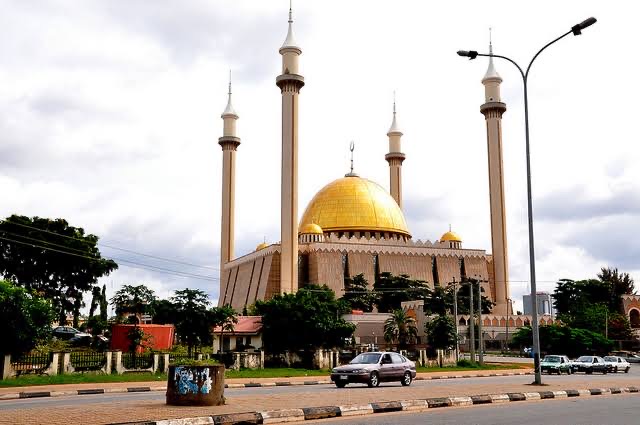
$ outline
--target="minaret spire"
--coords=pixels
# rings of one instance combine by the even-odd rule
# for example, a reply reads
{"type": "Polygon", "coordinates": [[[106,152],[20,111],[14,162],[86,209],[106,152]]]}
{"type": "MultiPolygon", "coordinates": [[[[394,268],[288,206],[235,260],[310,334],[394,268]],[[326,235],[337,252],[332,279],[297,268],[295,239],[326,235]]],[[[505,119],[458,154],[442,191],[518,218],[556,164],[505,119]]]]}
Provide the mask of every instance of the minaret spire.
{"type": "Polygon", "coordinates": [[[281,201],[281,243],[280,266],[280,293],[296,293],[298,288],[298,119],[298,99],[300,90],[304,85],[304,79],[299,73],[299,57],[302,51],[295,41],[293,34],[292,6],[290,2],[287,37],[279,52],[282,56],[282,73],[276,79],[276,84],[280,88],[282,97],[282,122],[281,201]]]}
{"type": "Polygon", "coordinates": [[[231,96],[232,92],[231,81],[231,70],[229,74],[228,97],[227,105],[221,116],[223,120],[223,136],[218,139],[223,153],[222,176],[221,228],[220,255],[220,289],[219,306],[227,304],[231,302],[231,294],[227,294],[229,276],[224,267],[230,261],[234,259],[235,201],[235,170],[236,152],[237,148],[240,144],[240,139],[236,133],[236,122],[239,117],[232,105],[231,96]]]}
{"type": "MultiPolygon", "coordinates": [[[[492,257],[493,279],[495,284],[496,304],[492,312],[498,314],[511,314],[511,306],[508,301],[510,297],[507,246],[504,174],[502,152],[502,116],[506,109],[506,105],[501,101],[500,86],[502,79],[496,71],[493,62],[493,57],[490,57],[488,69],[482,81],[485,88],[485,102],[480,109],[481,113],[485,116],[488,154],[488,166],[490,201],[491,235],[492,241],[492,257]]],[[[492,40],[490,28],[489,53],[493,54],[492,40]]]]}
{"type": "Polygon", "coordinates": [[[351,166],[350,171],[349,173],[344,176],[346,177],[358,177],[358,176],[354,171],[354,153],[355,145],[354,141],[350,141],[349,149],[351,154],[351,166]]]}
{"type": "Polygon", "coordinates": [[[394,90],[393,103],[393,117],[391,126],[387,134],[389,141],[389,153],[385,155],[385,158],[389,164],[390,170],[390,194],[396,201],[398,205],[402,208],[402,176],[401,172],[402,168],[402,164],[405,158],[405,154],[401,152],[401,138],[403,134],[398,127],[396,116],[396,93],[394,90]]]}

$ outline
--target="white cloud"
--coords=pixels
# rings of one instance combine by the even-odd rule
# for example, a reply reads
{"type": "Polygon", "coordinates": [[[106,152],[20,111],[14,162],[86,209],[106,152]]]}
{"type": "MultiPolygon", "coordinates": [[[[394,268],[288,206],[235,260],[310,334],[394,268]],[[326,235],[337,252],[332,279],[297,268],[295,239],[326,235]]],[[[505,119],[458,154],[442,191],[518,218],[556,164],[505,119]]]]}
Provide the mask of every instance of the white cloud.
{"type": "MultiPolygon", "coordinates": [[[[387,131],[391,121],[392,91],[397,90],[399,124],[404,132],[404,193],[409,224],[415,239],[436,239],[451,225],[464,237],[464,247],[490,249],[485,122],[478,109],[484,97],[480,81],[486,68],[486,60],[465,61],[454,53],[460,49],[486,50],[488,26],[494,27],[494,50],[524,64],[541,46],[590,14],[600,21],[578,37],[569,36],[543,53],[531,71],[530,100],[534,208],[541,205],[536,221],[537,274],[541,287],[561,277],[589,277],[605,264],[640,271],[627,243],[639,223],[638,214],[616,226],[615,220],[598,222],[597,233],[610,235],[606,251],[593,249],[591,216],[576,217],[573,199],[616,199],[620,208],[632,208],[629,199],[619,194],[637,192],[639,150],[635,138],[638,61],[630,35],[639,7],[632,2],[614,6],[594,1],[562,3],[543,1],[530,8],[510,1],[433,3],[330,0],[323,2],[294,2],[295,32],[303,51],[301,71],[307,81],[300,98],[300,215],[316,190],[348,171],[348,141],[356,140],[355,171],[387,187],[387,131]],[[563,202],[562,193],[568,207],[554,209],[554,221],[545,220],[546,201],[563,202]]],[[[228,69],[234,69],[234,104],[240,115],[238,127],[242,140],[237,159],[237,256],[246,253],[262,240],[279,241],[280,95],[274,80],[279,71],[278,49],[286,33],[287,1],[187,1],[144,2],[6,1],[0,21],[6,35],[0,41],[0,191],[0,215],[18,214],[61,217],[124,248],[218,269],[221,154],[217,142],[222,125],[219,115],[225,106],[228,69]]],[[[512,292],[520,296],[528,282],[528,259],[522,87],[520,77],[510,63],[495,62],[504,80],[502,91],[508,109],[504,117],[504,159],[512,292]]],[[[187,279],[123,266],[105,280],[116,289],[123,283],[146,282],[163,295],[187,285],[199,285],[217,299],[217,284],[208,280],[187,279]]],[[[217,276],[217,270],[188,268],[191,273],[217,276]]],[[[186,266],[164,262],[166,268],[184,271],[186,266]]]]}

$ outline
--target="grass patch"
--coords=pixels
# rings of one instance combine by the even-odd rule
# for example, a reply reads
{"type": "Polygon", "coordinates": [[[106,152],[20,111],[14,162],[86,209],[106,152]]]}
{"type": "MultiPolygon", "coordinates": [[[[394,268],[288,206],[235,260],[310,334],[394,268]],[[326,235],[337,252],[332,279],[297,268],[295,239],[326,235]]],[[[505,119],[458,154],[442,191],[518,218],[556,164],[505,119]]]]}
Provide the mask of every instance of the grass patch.
{"type": "Polygon", "coordinates": [[[464,361],[455,366],[435,367],[417,367],[417,372],[425,373],[436,372],[463,371],[492,370],[519,369],[531,369],[531,365],[519,363],[486,364],[483,367],[476,363],[471,363],[467,361],[464,361]]]}
{"type": "Polygon", "coordinates": [[[43,385],[70,384],[101,383],[124,382],[166,382],[167,378],[167,374],[137,373],[130,373],[122,375],[111,374],[109,375],[104,374],[81,373],[75,374],[48,376],[28,375],[4,380],[0,380],[0,387],[38,386],[43,385]]]}
{"type": "Polygon", "coordinates": [[[225,373],[225,377],[229,379],[236,378],[280,378],[284,377],[327,376],[330,374],[330,370],[299,369],[293,368],[269,368],[265,369],[243,369],[238,371],[234,370],[227,370],[225,373]]]}

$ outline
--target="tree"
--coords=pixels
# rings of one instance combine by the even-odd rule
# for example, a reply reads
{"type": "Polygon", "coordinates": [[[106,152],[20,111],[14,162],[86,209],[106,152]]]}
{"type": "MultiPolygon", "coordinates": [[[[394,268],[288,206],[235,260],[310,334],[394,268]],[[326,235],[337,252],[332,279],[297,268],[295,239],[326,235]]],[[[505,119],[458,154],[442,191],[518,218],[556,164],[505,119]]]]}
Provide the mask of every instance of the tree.
{"type": "Polygon", "coordinates": [[[416,318],[410,317],[404,309],[397,309],[392,312],[392,316],[385,321],[384,328],[384,337],[387,342],[397,343],[400,348],[404,348],[409,344],[415,341],[417,334],[416,318]]]}
{"type": "Polygon", "coordinates": [[[262,317],[262,326],[264,345],[266,350],[273,353],[302,350],[309,352],[321,347],[329,348],[342,347],[352,336],[355,329],[354,325],[346,322],[341,316],[350,312],[351,308],[343,299],[336,300],[334,292],[326,286],[308,285],[295,293],[279,294],[267,301],[257,301],[253,310],[262,317]]]}
{"type": "MultiPolygon", "coordinates": [[[[475,313],[477,314],[477,300],[479,281],[474,279],[466,279],[459,283],[457,304],[458,308],[458,314],[468,315],[471,312],[469,307],[470,303],[469,286],[473,284],[473,297],[474,303],[473,308],[475,313]]],[[[480,285],[482,301],[481,302],[483,314],[491,314],[494,304],[484,293],[484,289],[480,285]]]]}
{"type": "MultiPolygon", "coordinates": [[[[601,334],[584,329],[579,329],[557,324],[539,327],[540,347],[541,353],[563,353],[570,357],[576,357],[587,353],[600,354],[605,354],[609,352],[613,346],[613,342],[605,338],[601,334]]],[[[532,339],[531,327],[527,326],[518,330],[514,335],[511,344],[513,346],[530,346],[532,339]]]]}
{"type": "Polygon", "coordinates": [[[425,313],[430,314],[445,315],[453,310],[453,287],[452,285],[445,287],[436,284],[424,306],[425,313]]]}
{"type": "Polygon", "coordinates": [[[118,315],[130,314],[136,317],[136,323],[140,323],[142,314],[153,314],[153,303],[156,298],[153,291],[142,284],[137,286],[129,285],[124,285],[121,289],[117,291],[111,299],[111,303],[115,306],[117,316],[118,315]]]}
{"type": "Polygon", "coordinates": [[[615,313],[608,317],[608,338],[615,341],[620,340],[629,340],[633,339],[633,335],[629,320],[625,315],[619,313],[615,313]]]}
{"type": "Polygon", "coordinates": [[[419,300],[424,300],[426,304],[430,296],[431,292],[425,281],[412,279],[407,275],[395,276],[388,272],[383,272],[379,277],[374,284],[375,302],[379,312],[383,313],[390,312],[401,308],[401,303],[406,301],[419,300]]]}
{"type": "Polygon", "coordinates": [[[70,226],[66,220],[12,215],[0,222],[0,274],[13,283],[24,288],[29,292],[34,291],[40,296],[50,300],[55,310],[60,324],[65,324],[67,313],[72,311],[76,318],[82,305],[83,292],[91,291],[99,278],[107,275],[118,267],[114,261],[103,259],[97,246],[99,237],[91,234],[86,235],[82,228],[70,226]]]}
{"type": "Polygon", "coordinates": [[[161,299],[157,299],[152,302],[153,316],[153,323],[158,324],[175,324],[177,317],[177,310],[176,306],[171,300],[161,299]]]}
{"type": "Polygon", "coordinates": [[[224,305],[226,306],[212,308],[211,310],[213,321],[215,327],[220,327],[221,331],[220,340],[220,350],[222,354],[224,351],[224,332],[229,332],[230,333],[234,331],[234,327],[238,322],[237,314],[233,308],[229,305],[224,305]]]}
{"type": "Polygon", "coordinates": [[[444,315],[440,315],[433,318],[429,321],[425,323],[425,331],[427,335],[429,344],[436,349],[449,349],[456,344],[457,340],[456,327],[452,317],[444,315]]]}
{"type": "Polygon", "coordinates": [[[0,350],[2,354],[20,355],[28,352],[36,346],[38,342],[47,339],[50,335],[50,325],[56,316],[49,300],[44,299],[25,289],[17,286],[7,281],[0,280],[0,323],[9,331],[4,333],[0,350]]]}
{"type": "Polygon", "coordinates": [[[108,301],[106,295],[106,284],[104,284],[102,288],[100,303],[100,318],[102,321],[106,323],[108,319],[108,301]]]}
{"type": "Polygon", "coordinates": [[[213,320],[213,314],[208,308],[210,303],[206,292],[196,289],[186,289],[177,291],[171,299],[176,311],[176,318],[175,322],[176,331],[179,337],[188,347],[188,355],[191,356],[194,347],[199,347],[203,345],[210,345],[211,339],[213,320]]]}
{"type": "Polygon", "coordinates": [[[371,312],[375,301],[375,297],[368,288],[369,284],[362,273],[353,277],[345,279],[345,292],[341,299],[347,302],[351,307],[353,309],[361,310],[365,312],[371,312]]]}
{"type": "Polygon", "coordinates": [[[622,295],[629,295],[634,294],[635,290],[634,284],[634,280],[630,277],[628,273],[619,273],[617,268],[612,269],[603,267],[597,276],[599,280],[607,285],[610,289],[609,307],[610,311],[620,311],[622,307],[622,295]]]}

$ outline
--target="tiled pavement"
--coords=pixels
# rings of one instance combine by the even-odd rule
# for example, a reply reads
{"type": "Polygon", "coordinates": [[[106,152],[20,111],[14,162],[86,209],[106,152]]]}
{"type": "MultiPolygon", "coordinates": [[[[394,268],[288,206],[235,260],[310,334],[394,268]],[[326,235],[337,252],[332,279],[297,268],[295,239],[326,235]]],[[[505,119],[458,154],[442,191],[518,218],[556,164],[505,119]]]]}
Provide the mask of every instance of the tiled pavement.
{"type": "MultiPolygon", "coordinates": [[[[439,381],[433,381],[425,385],[414,385],[410,387],[390,386],[376,388],[358,387],[339,389],[329,387],[324,391],[310,391],[301,385],[293,398],[291,393],[278,394],[258,393],[243,395],[241,391],[227,398],[227,405],[215,407],[175,407],[165,405],[164,400],[152,400],[120,399],[116,402],[75,405],[67,405],[63,407],[43,407],[15,410],[3,410],[0,416],[0,424],[99,424],[201,416],[241,412],[297,408],[318,406],[363,404],[367,403],[440,397],[449,397],[516,392],[547,391],[560,391],[576,387],[576,383],[571,376],[558,377],[542,388],[529,385],[530,377],[522,377],[518,383],[505,383],[499,378],[492,378],[470,381],[465,385],[444,388],[438,385],[439,381]]],[[[620,378],[605,376],[593,376],[591,383],[580,382],[580,388],[628,386],[634,385],[627,379],[623,384],[620,378]]]]}

